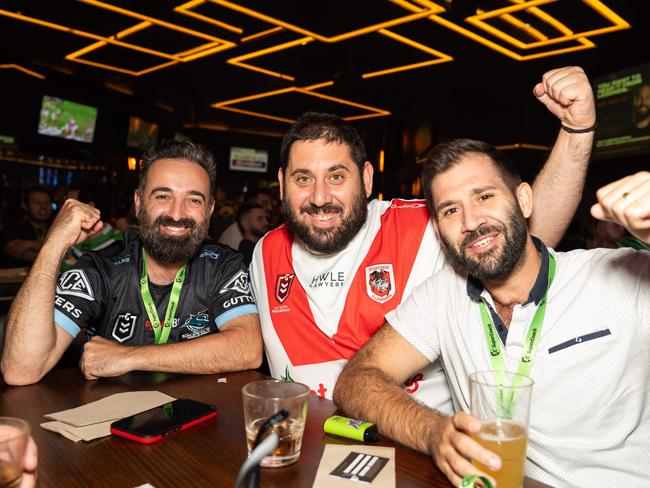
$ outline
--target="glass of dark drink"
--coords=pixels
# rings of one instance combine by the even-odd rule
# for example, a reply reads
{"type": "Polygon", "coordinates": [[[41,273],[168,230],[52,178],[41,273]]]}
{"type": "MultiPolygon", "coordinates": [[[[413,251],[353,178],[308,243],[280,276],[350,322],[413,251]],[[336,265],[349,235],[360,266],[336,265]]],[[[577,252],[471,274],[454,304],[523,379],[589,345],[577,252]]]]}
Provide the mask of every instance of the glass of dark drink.
{"type": "Polygon", "coordinates": [[[20,483],[23,470],[23,462],[26,448],[30,432],[30,427],[28,423],[18,418],[4,417],[0,417],[0,488],[17,487],[20,483]]]}

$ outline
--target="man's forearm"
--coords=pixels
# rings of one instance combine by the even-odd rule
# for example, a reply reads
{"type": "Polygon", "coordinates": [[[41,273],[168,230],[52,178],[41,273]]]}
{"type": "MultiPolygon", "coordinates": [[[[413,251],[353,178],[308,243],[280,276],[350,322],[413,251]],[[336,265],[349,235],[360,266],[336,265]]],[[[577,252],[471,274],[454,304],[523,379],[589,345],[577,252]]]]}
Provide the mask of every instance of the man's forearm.
{"type": "Polygon", "coordinates": [[[362,368],[357,367],[353,369],[346,368],[339,377],[334,391],[333,400],[347,415],[376,423],[382,434],[406,446],[431,455],[431,433],[439,429],[443,422],[444,417],[414,400],[393,380],[379,369],[374,367],[362,368]]]}
{"type": "Polygon", "coordinates": [[[581,199],[593,143],[594,132],[582,134],[570,134],[560,129],[558,137],[546,163],[535,180],[533,187],[534,191],[534,202],[533,213],[530,219],[530,227],[531,233],[539,237],[550,247],[556,246],[562,238],[575,213],[581,199]]]}
{"type": "Polygon", "coordinates": [[[2,358],[2,371],[6,382],[12,384],[35,383],[58,361],[57,335],[66,333],[55,329],[53,317],[55,286],[60,262],[65,252],[56,245],[43,248],[13,302],[6,321],[5,343],[2,358]]]}
{"type": "Polygon", "coordinates": [[[130,364],[129,370],[158,371],[203,374],[237,371],[256,368],[261,364],[262,356],[262,341],[255,315],[240,317],[246,324],[230,329],[223,330],[218,333],[181,343],[160,345],[154,345],[129,348],[127,360],[130,364]]]}

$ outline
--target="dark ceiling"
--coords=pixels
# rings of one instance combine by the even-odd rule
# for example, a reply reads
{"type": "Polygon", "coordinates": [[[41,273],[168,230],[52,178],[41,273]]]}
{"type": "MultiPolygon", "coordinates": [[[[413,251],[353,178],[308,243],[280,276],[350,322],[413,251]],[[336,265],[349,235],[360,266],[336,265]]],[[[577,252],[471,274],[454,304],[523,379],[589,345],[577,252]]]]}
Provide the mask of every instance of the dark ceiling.
{"type": "Polygon", "coordinates": [[[496,143],[539,142],[539,126],[526,118],[543,119],[543,113],[529,92],[545,70],[566,65],[581,65],[594,76],[650,61],[650,24],[645,1],[585,0],[453,0],[365,0],[292,1],[288,0],[195,0],[191,2],[155,0],[63,0],[49,1],[3,0],[0,4],[0,65],[17,65],[61,83],[73,75],[75,83],[114,90],[146,100],[174,114],[180,125],[281,134],[292,120],[306,110],[329,111],[373,125],[390,124],[407,127],[427,119],[438,136],[484,134],[496,143]],[[389,73],[381,71],[401,67],[405,69],[389,73]],[[476,18],[477,12],[486,13],[485,19],[476,18]],[[510,8],[492,16],[493,10],[510,8]]]}

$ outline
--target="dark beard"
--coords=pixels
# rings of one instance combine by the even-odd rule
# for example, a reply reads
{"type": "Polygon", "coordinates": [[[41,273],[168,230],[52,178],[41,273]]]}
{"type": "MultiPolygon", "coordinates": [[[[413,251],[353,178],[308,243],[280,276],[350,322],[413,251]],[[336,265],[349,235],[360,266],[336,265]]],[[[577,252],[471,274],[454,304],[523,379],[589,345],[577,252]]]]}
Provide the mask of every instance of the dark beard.
{"type": "Polygon", "coordinates": [[[152,223],[144,206],[141,205],[138,216],[140,238],[144,248],[151,257],[163,264],[186,263],[196,254],[207,236],[207,218],[200,225],[192,219],[186,218],[177,221],[168,216],[161,215],[152,223]],[[189,228],[190,232],[183,236],[168,236],[160,231],[160,225],[170,225],[183,226],[189,228]]]}
{"type": "MultiPolygon", "coordinates": [[[[281,201],[290,230],[303,241],[309,250],[322,254],[333,254],[345,248],[356,235],[364,224],[367,218],[367,201],[364,193],[360,192],[353,201],[349,217],[336,229],[312,229],[298,219],[298,217],[285,198],[281,201]]],[[[312,214],[337,212],[342,214],[343,210],[339,205],[327,204],[321,207],[310,205],[300,208],[300,213],[312,214]]]]}
{"type": "Polygon", "coordinates": [[[481,281],[501,281],[510,275],[517,267],[521,263],[524,253],[528,233],[526,221],[519,207],[515,204],[510,210],[508,217],[507,227],[500,225],[482,226],[465,237],[459,249],[441,234],[441,239],[448,254],[455,266],[464,270],[470,275],[481,281]],[[500,250],[494,249],[490,252],[475,259],[469,257],[463,250],[468,244],[484,235],[495,232],[502,233],[505,243],[499,256],[494,255],[500,250]]]}

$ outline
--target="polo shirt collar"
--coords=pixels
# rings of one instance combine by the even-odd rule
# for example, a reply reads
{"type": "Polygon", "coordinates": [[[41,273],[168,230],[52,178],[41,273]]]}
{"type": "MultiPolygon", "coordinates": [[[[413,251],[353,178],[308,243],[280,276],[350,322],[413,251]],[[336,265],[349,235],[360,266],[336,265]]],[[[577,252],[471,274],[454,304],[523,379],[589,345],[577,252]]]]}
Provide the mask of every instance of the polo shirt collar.
{"type": "MultiPolygon", "coordinates": [[[[548,286],[548,270],[549,254],[547,249],[541,240],[534,236],[531,236],[533,242],[536,249],[541,254],[541,265],[537,277],[526,301],[523,306],[533,301],[537,306],[546,293],[548,286]]],[[[467,293],[470,298],[477,301],[481,299],[481,295],[484,289],[482,283],[475,277],[468,275],[467,284],[467,293]]]]}

